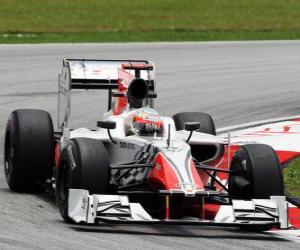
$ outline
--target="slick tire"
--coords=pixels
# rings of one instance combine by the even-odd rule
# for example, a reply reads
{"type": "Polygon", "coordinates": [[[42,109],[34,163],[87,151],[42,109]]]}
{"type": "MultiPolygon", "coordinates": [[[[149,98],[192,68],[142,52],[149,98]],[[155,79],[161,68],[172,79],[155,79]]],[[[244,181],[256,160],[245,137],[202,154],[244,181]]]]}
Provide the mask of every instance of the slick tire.
{"type": "Polygon", "coordinates": [[[200,122],[200,129],[196,131],[213,135],[216,135],[215,125],[213,120],[211,116],[209,114],[200,112],[181,112],[183,113],[178,113],[173,116],[173,119],[175,123],[176,130],[184,130],[185,121],[186,122],[200,122]]]}
{"type": "Polygon", "coordinates": [[[282,169],[275,151],[269,145],[261,144],[248,144],[240,147],[233,157],[230,168],[232,172],[229,177],[228,187],[230,196],[234,199],[269,199],[270,196],[279,196],[284,195],[284,189],[282,169]]]}
{"type": "Polygon", "coordinates": [[[37,191],[37,181],[42,181],[51,177],[51,175],[54,163],[54,133],[52,120],[48,112],[42,110],[30,109],[23,109],[13,111],[10,116],[7,123],[5,135],[4,150],[4,170],[7,183],[9,187],[12,191],[20,192],[37,191]]]}
{"type": "Polygon", "coordinates": [[[66,222],[71,223],[73,222],[68,215],[68,195],[69,189],[83,189],[88,190],[90,194],[103,194],[108,193],[110,177],[110,169],[108,157],[106,150],[102,142],[98,140],[86,138],[76,138],[70,140],[61,152],[60,163],[56,171],[56,189],[55,191],[56,201],[60,211],[61,215],[66,222]]]}

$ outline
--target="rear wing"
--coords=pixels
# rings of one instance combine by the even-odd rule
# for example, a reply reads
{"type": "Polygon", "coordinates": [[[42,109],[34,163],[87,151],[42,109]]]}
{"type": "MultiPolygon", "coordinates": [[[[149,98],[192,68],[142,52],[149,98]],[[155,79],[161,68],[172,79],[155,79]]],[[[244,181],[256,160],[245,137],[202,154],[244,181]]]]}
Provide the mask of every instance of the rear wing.
{"type": "Polygon", "coordinates": [[[62,72],[58,78],[58,129],[62,130],[64,127],[68,127],[68,122],[70,114],[71,104],[71,89],[104,89],[108,90],[108,109],[110,109],[113,95],[113,90],[117,90],[120,82],[126,81],[125,76],[129,75],[133,78],[142,78],[147,82],[150,90],[154,93],[155,91],[155,72],[154,65],[152,62],[145,60],[102,60],[80,59],[64,59],[63,62],[62,72]]]}

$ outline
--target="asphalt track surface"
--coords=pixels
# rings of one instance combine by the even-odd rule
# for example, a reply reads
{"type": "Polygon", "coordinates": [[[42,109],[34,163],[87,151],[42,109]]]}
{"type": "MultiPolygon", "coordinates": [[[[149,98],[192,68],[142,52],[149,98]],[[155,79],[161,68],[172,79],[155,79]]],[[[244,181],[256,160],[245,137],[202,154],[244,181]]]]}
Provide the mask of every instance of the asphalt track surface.
{"type": "MultiPolygon", "coordinates": [[[[57,100],[57,76],[61,69],[62,58],[130,59],[149,59],[155,62],[157,67],[158,92],[157,109],[163,114],[170,115],[183,111],[204,111],[212,114],[218,128],[226,126],[266,119],[300,114],[300,42],[287,41],[283,42],[178,43],[134,44],[44,45],[0,45],[0,128],[1,134],[0,159],[0,249],[14,248],[18,249],[236,249],[252,249],[300,249],[298,244],[264,234],[245,233],[237,229],[225,229],[206,227],[176,226],[155,226],[101,225],[97,227],[81,227],[65,224],[59,215],[52,197],[44,194],[15,194],[8,190],[3,174],[3,137],[7,118],[13,109],[24,108],[38,108],[48,110],[56,122],[57,100]]],[[[106,95],[97,91],[76,91],[73,95],[72,123],[74,127],[81,126],[95,126],[106,106],[106,95]]]]}

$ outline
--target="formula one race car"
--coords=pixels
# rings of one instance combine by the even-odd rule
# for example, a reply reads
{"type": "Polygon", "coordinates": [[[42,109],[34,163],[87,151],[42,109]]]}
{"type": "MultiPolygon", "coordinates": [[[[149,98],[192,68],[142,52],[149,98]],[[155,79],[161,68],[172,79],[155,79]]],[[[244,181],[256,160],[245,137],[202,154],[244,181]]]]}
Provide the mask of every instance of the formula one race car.
{"type": "Polygon", "coordinates": [[[35,190],[37,183],[52,183],[60,213],[66,222],[87,223],[107,222],[115,223],[178,224],[234,226],[255,230],[266,230],[273,227],[288,228],[287,203],[285,199],[281,166],[275,152],[270,146],[263,144],[247,144],[240,147],[233,153],[230,146],[230,137],[226,140],[216,136],[215,125],[210,115],[198,112],[187,112],[175,114],[172,118],[161,116],[154,110],[154,100],[157,96],[156,91],[154,64],[145,60],[87,60],[65,59],[59,81],[58,131],[54,132],[51,117],[45,110],[22,109],[12,112],[8,120],[5,138],[5,177],[12,191],[22,191],[35,190]],[[71,89],[108,89],[108,111],[97,123],[97,130],[91,130],[86,128],[70,129],[71,89]]]}

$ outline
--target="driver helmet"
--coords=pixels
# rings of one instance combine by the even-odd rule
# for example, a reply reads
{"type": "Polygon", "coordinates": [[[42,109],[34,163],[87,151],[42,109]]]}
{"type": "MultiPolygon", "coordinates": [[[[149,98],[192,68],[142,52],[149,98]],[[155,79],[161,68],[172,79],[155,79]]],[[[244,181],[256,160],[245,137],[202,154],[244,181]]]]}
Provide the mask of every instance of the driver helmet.
{"type": "Polygon", "coordinates": [[[155,131],[158,134],[162,134],[163,122],[161,118],[157,112],[153,109],[148,107],[142,107],[144,108],[137,109],[134,114],[132,118],[132,122],[133,132],[140,135],[145,136],[149,136],[154,135],[155,131]]]}

